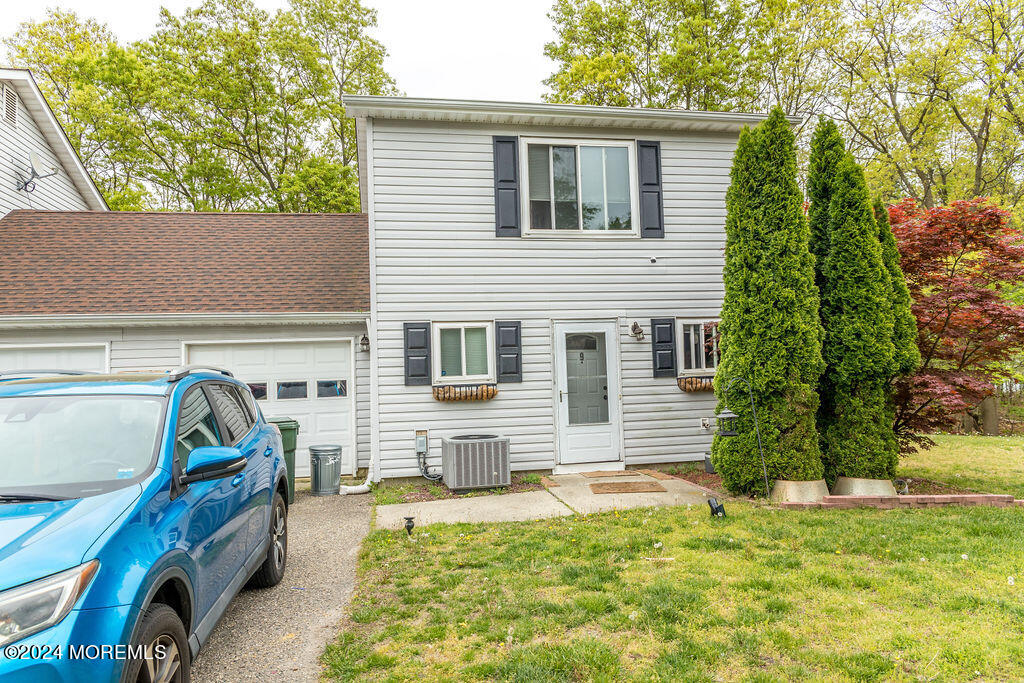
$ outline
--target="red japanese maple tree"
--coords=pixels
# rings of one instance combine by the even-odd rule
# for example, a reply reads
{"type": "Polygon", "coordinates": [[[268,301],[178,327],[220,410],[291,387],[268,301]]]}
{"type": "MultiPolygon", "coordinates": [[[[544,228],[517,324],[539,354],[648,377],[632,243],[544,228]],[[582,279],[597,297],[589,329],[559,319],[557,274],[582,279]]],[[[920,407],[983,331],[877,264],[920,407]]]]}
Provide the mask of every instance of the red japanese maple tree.
{"type": "Polygon", "coordinates": [[[1024,282],[1024,236],[1009,224],[1010,214],[982,197],[928,209],[909,199],[889,207],[891,225],[898,244],[901,263],[913,301],[922,363],[917,372],[894,383],[895,430],[903,451],[931,443],[923,434],[952,425],[963,411],[971,409],[994,391],[994,383],[1008,377],[1011,360],[1024,348],[1024,310],[1019,293],[1024,282]]]}

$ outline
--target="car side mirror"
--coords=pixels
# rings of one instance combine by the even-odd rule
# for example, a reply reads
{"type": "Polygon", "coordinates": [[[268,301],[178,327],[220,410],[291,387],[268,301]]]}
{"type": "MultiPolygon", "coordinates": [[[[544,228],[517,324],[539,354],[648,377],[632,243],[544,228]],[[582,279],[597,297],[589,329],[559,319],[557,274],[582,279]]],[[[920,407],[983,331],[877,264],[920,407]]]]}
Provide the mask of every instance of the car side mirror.
{"type": "Polygon", "coordinates": [[[223,478],[237,474],[246,468],[247,459],[238,448],[215,446],[206,446],[193,449],[189,455],[186,471],[179,479],[179,483],[183,485],[198,481],[217,479],[223,478]]]}

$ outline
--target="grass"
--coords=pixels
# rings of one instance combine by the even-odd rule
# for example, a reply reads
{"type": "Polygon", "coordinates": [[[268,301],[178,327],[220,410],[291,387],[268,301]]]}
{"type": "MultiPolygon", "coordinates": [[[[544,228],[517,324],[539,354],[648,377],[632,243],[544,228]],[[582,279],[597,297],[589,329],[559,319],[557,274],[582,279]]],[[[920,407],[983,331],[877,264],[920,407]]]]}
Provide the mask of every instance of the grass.
{"type": "Polygon", "coordinates": [[[503,488],[476,489],[459,492],[453,491],[440,482],[430,482],[425,480],[397,483],[385,481],[373,486],[374,504],[381,505],[408,502],[418,502],[444,499],[509,494],[542,489],[541,475],[537,473],[528,473],[514,472],[511,478],[511,485],[503,488]]]}
{"type": "Polygon", "coordinates": [[[1024,437],[1018,437],[935,434],[930,436],[937,444],[934,448],[916,453],[901,460],[899,471],[900,477],[923,478],[948,483],[957,487],[988,493],[1010,494],[1024,499],[1024,437]]]}
{"type": "Polygon", "coordinates": [[[1024,678],[1024,529],[1021,509],[971,508],[913,510],[785,511],[731,501],[725,519],[711,519],[703,508],[645,509],[525,523],[433,526],[417,531],[410,541],[403,532],[374,531],[365,540],[360,556],[358,586],[344,630],[323,655],[327,677],[343,680],[514,680],[518,681],[639,680],[1011,680],[1024,678]]]}

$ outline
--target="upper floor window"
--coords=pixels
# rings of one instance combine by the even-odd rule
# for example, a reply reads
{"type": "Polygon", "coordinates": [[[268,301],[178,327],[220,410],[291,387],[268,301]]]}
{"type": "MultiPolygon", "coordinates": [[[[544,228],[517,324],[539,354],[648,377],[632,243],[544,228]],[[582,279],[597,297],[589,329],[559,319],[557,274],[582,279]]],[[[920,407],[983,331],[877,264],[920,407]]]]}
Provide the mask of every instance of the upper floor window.
{"type": "Polygon", "coordinates": [[[492,323],[436,323],[432,326],[434,355],[433,362],[435,384],[449,383],[454,381],[487,382],[494,380],[493,329],[492,323]]]}
{"type": "Polygon", "coordinates": [[[528,229],[536,234],[552,234],[556,231],[566,231],[561,234],[581,234],[585,231],[601,231],[605,234],[635,233],[638,222],[635,187],[636,169],[635,150],[632,141],[524,139],[526,191],[525,195],[528,229]]]}
{"type": "Polygon", "coordinates": [[[687,374],[697,372],[713,372],[717,367],[720,358],[718,322],[691,322],[683,320],[679,324],[679,338],[680,342],[679,369],[680,374],[687,374]]]}

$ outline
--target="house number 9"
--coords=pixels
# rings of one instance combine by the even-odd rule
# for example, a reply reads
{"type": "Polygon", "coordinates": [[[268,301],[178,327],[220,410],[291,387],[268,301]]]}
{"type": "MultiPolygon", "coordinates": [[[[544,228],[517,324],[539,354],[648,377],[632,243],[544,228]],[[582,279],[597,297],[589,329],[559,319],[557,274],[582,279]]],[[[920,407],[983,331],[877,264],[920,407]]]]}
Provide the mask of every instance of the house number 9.
{"type": "Polygon", "coordinates": [[[584,364],[584,352],[581,351],[579,355],[581,365],[584,364]]]}

